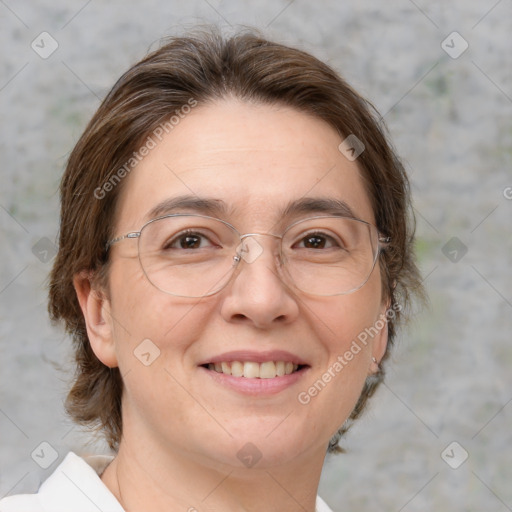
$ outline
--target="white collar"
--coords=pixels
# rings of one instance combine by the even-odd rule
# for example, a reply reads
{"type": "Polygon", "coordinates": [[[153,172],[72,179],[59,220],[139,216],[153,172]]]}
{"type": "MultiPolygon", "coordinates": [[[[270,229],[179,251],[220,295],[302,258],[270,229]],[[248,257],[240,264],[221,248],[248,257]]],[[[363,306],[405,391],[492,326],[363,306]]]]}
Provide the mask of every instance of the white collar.
{"type": "Polygon", "coordinates": [[[63,461],[49,478],[42,484],[37,495],[38,499],[44,510],[55,512],[69,512],[71,506],[74,512],[90,512],[94,510],[105,512],[125,512],[115,497],[100,479],[99,475],[111,461],[113,457],[99,456],[88,457],[87,461],[70,452],[66,456],[63,461]]]}

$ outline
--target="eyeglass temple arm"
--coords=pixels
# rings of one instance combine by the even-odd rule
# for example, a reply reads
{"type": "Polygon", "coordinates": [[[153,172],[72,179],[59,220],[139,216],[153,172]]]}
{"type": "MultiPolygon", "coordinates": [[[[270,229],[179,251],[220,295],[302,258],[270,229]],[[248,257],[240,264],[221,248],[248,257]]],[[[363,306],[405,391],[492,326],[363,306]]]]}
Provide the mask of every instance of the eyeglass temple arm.
{"type": "Polygon", "coordinates": [[[113,239],[106,243],[105,248],[107,252],[111,246],[116,243],[124,239],[129,238],[139,238],[141,234],[140,230],[139,232],[130,232],[122,236],[113,239]]]}

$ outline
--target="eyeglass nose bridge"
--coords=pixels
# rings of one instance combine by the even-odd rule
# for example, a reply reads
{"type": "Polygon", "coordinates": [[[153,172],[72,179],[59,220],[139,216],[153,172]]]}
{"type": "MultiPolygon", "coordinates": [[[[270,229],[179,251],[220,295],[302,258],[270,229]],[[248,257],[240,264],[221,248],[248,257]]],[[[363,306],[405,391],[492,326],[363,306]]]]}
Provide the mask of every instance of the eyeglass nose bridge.
{"type": "Polygon", "coordinates": [[[253,237],[260,236],[270,236],[282,240],[283,236],[278,235],[271,233],[247,233],[240,236],[240,243],[237,247],[235,256],[233,258],[236,265],[243,259],[246,263],[253,263],[263,252],[263,246],[257,242],[257,240],[253,237]]]}

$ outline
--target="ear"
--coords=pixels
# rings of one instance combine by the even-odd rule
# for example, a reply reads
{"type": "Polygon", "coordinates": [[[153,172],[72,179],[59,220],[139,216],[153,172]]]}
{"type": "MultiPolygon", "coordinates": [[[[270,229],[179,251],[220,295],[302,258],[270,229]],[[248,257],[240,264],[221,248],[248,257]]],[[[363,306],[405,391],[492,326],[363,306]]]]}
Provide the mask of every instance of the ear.
{"type": "Polygon", "coordinates": [[[377,323],[378,322],[384,323],[382,328],[377,335],[373,338],[372,349],[372,355],[379,364],[386,352],[388,341],[388,317],[385,313],[389,310],[391,303],[390,299],[383,304],[377,323]]]}
{"type": "Polygon", "coordinates": [[[92,350],[101,362],[110,368],[118,366],[113,335],[113,326],[110,302],[105,293],[94,285],[92,272],[84,271],[74,274],[73,283],[77,296],[85,321],[89,340],[92,350]]]}

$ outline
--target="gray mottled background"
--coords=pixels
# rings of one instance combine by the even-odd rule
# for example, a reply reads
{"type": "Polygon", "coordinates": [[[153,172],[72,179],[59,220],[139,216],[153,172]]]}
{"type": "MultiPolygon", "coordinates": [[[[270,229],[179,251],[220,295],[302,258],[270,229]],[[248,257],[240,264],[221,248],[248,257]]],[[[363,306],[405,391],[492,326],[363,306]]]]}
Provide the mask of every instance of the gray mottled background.
{"type": "Polygon", "coordinates": [[[2,49],[0,83],[1,126],[0,237],[0,496],[35,490],[58,464],[42,469],[30,456],[42,464],[52,462],[52,449],[43,447],[46,459],[36,457],[41,442],[49,442],[59,460],[71,449],[81,453],[103,450],[101,444],[85,445],[88,438],[63,417],[62,402],[69,379],[69,342],[61,330],[50,326],[46,312],[46,282],[58,229],[58,183],[69,152],[101,100],[121,73],[145,54],[163,36],[180,33],[197,23],[215,23],[231,30],[242,24],[259,27],[267,36],[305,49],[330,63],[379,108],[411,175],[417,219],[419,260],[431,301],[430,310],[421,311],[396,345],[386,381],[365,416],[345,439],[348,454],[328,458],[319,492],[335,511],[512,511],[512,371],[512,265],[512,170],[512,0],[390,1],[220,1],[216,0],[124,2],[120,0],[28,1],[0,0],[0,45],[2,49]],[[59,46],[49,57],[52,41],[41,32],[48,32],[59,46]]]}

